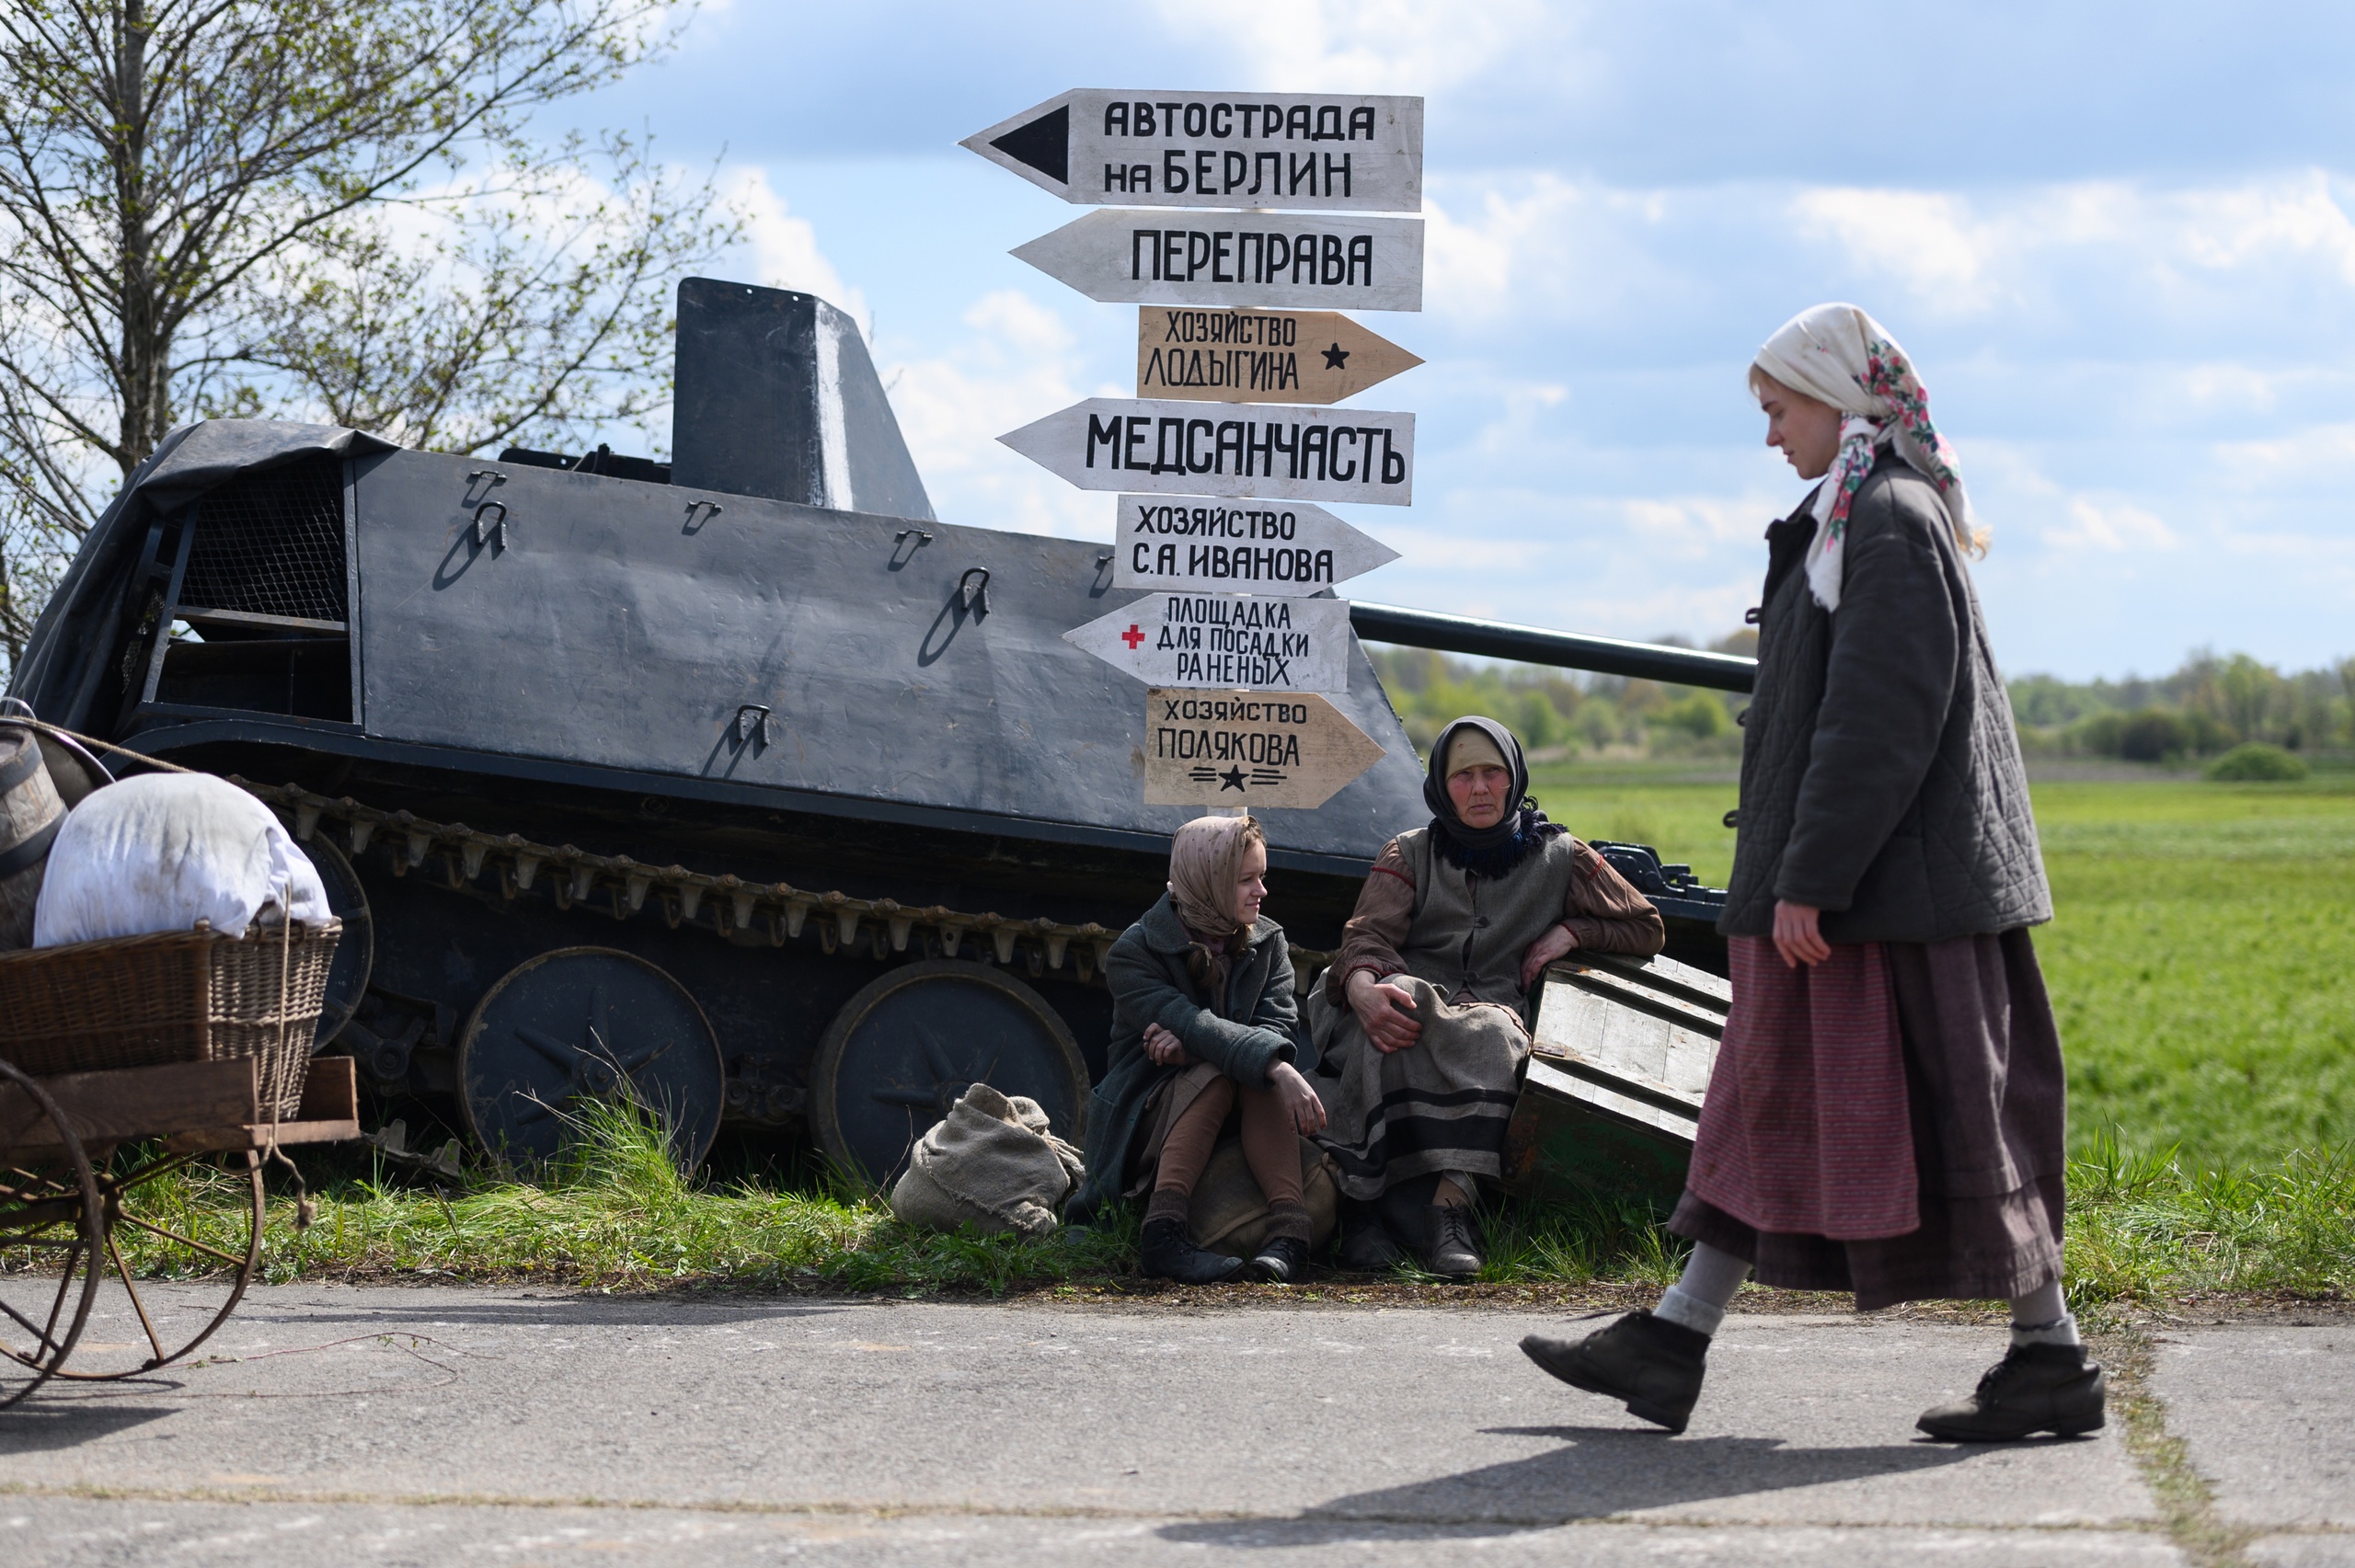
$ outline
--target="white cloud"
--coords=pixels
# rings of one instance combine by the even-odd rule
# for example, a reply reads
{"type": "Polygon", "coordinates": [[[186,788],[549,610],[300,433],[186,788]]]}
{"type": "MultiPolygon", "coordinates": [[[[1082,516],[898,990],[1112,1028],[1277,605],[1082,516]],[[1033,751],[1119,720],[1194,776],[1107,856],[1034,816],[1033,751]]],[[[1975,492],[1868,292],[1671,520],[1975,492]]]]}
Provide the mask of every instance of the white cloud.
{"type": "Polygon", "coordinates": [[[938,513],[946,521],[1084,538],[1109,537],[1113,523],[1112,498],[1083,492],[999,443],[996,437],[1091,395],[1124,395],[1125,388],[1080,389],[1085,365],[1075,332],[1061,315],[1017,290],[986,294],[963,315],[971,335],[937,355],[916,359],[886,358],[883,372],[898,420],[938,513]]]}
{"type": "Polygon", "coordinates": [[[2040,535],[2048,548],[2065,551],[2092,549],[2113,553],[2176,549],[2179,542],[2174,531],[2154,513],[2126,503],[2100,505],[2081,497],[2069,503],[2067,524],[2045,526],[2040,535]]]}
{"type": "Polygon", "coordinates": [[[1541,46],[1548,52],[1567,49],[1567,8],[1529,0],[1484,0],[1478,5],[1433,4],[1429,0],[1157,0],[1164,25],[1183,39],[1214,39],[1258,86],[1272,90],[1426,94],[1464,84],[1541,46]]]}
{"type": "Polygon", "coordinates": [[[772,188],[766,168],[759,166],[739,166],[725,172],[720,182],[723,195],[745,217],[753,273],[762,286],[814,294],[841,308],[859,324],[861,333],[871,336],[872,319],[863,291],[848,284],[819,246],[813,225],[807,220],[790,214],[785,199],[772,188]]]}
{"type": "Polygon", "coordinates": [[[1993,292],[1985,274],[1989,254],[1997,241],[1993,231],[1971,219],[1966,201],[1951,194],[1922,191],[1823,189],[1803,191],[1793,203],[1794,215],[1803,230],[1833,238],[1867,269],[1894,275],[1921,298],[1956,311],[1976,310],[1993,303],[1993,292]]]}

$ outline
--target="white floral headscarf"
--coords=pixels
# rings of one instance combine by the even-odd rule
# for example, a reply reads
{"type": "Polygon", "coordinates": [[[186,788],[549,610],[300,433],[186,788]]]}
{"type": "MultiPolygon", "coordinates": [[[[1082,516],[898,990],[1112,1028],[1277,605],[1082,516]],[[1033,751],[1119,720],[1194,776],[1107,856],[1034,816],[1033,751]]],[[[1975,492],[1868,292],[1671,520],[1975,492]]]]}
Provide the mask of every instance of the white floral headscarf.
{"type": "Polygon", "coordinates": [[[1813,597],[1828,611],[1837,611],[1842,590],[1846,523],[1853,502],[1867,478],[1880,446],[1892,445],[1900,457],[1931,482],[1941,498],[1959,546],[1966,550],[1983,549],[1985,536],[1976,524],[1953,450],[1930,420],[1926,389],[1894,339],[1864,309],[1845,303],[1826,303],[1804,311],[1773,334],[1755,358],[1753,371],[1843,412],[1840,446],[1832,466],[1816,494],[1812,511],[1819,526],[1809,548],[1805,569],[1813,597]]]}

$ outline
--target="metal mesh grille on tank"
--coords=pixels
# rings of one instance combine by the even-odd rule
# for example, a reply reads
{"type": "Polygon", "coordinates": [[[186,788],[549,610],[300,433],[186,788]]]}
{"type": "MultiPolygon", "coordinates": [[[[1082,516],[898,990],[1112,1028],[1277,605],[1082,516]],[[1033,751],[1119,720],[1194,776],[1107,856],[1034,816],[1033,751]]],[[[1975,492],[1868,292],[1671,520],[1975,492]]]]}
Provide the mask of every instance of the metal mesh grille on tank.
{"type": "Polygon", "coordinates": [[[239,476],[201,497],[189,567],[178,601],[184,606],[334,622],[347,621],[348,597],[344,534],[342,464],[336,457],[321,457],[239,476]]]}

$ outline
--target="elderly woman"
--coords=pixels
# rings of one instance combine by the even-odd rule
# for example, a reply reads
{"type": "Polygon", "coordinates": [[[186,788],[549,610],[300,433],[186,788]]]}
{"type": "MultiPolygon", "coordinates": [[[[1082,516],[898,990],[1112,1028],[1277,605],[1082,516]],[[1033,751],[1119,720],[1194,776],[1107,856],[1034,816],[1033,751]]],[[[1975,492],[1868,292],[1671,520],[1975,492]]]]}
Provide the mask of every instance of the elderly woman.
{"type": "Polygon", "coordinates": [[[1473,1238],[1470,1208],[1481,1177],[1495,1179],[1529,1044],[1522,999],[1546,965],[1577,947],[1648,956],[1661,950],[1665,935],[1660,915],[1597,853],[1546,819],[1527,795],[1527,770],[1517,738],[1491,719],[1465,716],[1448,725],[1433,744],[1424,794],[1433,819],[1390,841],[1376,861],[1310,1012],[1321,1059],[1313,1077],[1332,1122],[1320,1142],[1338,1159],[1344,1201],[1343,1265],[1370,1271],[1396,1262],[1401,1239],[1433,1274],[1469,1278],[1483,1265],[1473,1238]]]}
{"type": "Polygon", "coordinates": [[[1114,1025],[1106,1077],[1094,1094],[1088,1122],[1086,1184],[1068,1207],[1066,1218],[1082,1222],[1117,1198],[1149,1192],[1140,1265],[1145,1276],[1199,1284],[1226,1279],[1246,1269],[1262,1280],[1290,1284],[1304,1270],[1312,1230],[1304,1195],[1300,1139],[1324,1127],[1323,1106],[1297,1067],[1300,1031],[1288,945],[1281,925],[1261,917],[1268,860],[1263,830],[1248,817],[1208,817],[1186,823],[1174,837],[1167,892],[1111,947],[1105,969],[1114,1001],[1114,1025]],[[1250,1264],[1197,1247],[1185,1228],[1193,1190],[1230,1119],[1238,1119],[1245,1157],[1269,1206],[1272,1226],[1250,1264]]]}
{"type": "Polygon", "coordinates": [[[1983,549],[1951,450],[1931,423],[1925,390],[1896,342],[1862,309],[1835,303],[1804,312],[1769,339],[1750,372],[1774,445],[1816,489],[1769,533],[1755,700],[1746,718],[1736,857],[1721,928],[1729,938],[1733,1001],[1672,1230],[1695,1243],[1683,1278],[1658,1304],[1575,1342],[1530,1336],[1523,1348],[1551,1373],[1680,1432],[1701,1390],[1706,1349],[1737,1286],[1752,1269],[1769,1286],[1854,1292],[1860,1310],[1918,1299],[2008,1299],[2012,1348],[1969,1398],[1924,1413],[1919,1428],[1944,1440],[1996,1440],[2093,1430],[2104,1424],[2104,1374],[2085,1355],[2062,1293],[2063,1072],[2057,1034],[2028,929],[2051,913],[2011,712],[1964,560],[1983,549]]]}

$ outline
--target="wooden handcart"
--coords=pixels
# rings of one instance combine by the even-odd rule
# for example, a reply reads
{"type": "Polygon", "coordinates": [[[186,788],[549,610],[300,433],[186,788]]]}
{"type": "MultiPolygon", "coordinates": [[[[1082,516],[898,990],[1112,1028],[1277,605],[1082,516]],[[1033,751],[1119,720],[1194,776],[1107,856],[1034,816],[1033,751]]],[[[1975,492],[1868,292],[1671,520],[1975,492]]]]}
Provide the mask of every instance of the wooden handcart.
{"type": "Polygon", "coordinates": [[[265,1162],[276,1150],[359,1137],[353,1062],[310,1057],[324,987],[340,928],[331,921],[226,936],[207,927],[0,955],[0,1409],[22,1400],[49,1379],[133,1377],[176,1362],[203,1343],[233,1310],[262,1264],[265,1162]]]}
{"type": "Polygon", "coordinates": [[[354,1063],[347,1057],[311,1060],[294,1116],[273,1120],[260,1093],[260,1061],[245,1058],[34,1077],[0,1061],[0,1409],[25,1398],[51,1377],[104,1379],[147,1373],[187,1356],[229,1317],[261,1266],[264,1221],[263,1162],[270,1150],[359,1138],[354,1063]],[[191,1169],[218,1190],[201,1206],[185,1202],[191,1169]]]}

